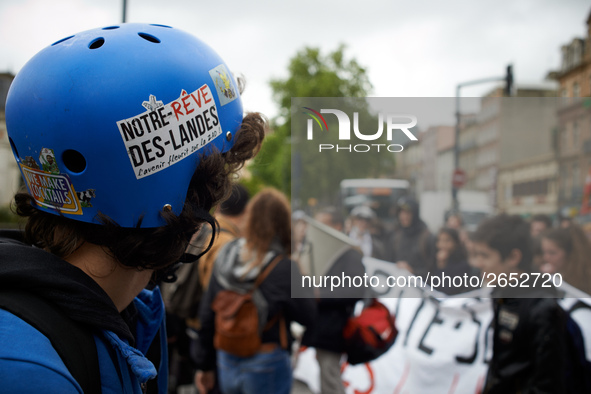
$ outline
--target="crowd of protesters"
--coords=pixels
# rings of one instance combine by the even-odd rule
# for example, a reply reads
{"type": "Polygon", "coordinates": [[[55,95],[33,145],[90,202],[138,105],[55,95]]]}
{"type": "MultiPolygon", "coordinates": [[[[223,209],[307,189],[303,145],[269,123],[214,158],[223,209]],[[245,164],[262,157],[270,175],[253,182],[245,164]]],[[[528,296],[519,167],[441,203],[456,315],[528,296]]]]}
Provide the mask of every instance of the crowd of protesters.
{"type": "MultiPolygon", "coordinates": [[[[471,234],[463,227],[461,213],[449,213],[443,226],[435,232],[431,231],[421,219],[419,205],[413,198],[403,197],[398,201],[394,229],[384,234],[382,221],[369,206],[360,206],[353,208],[345,222],[348,235],[358,242],[364,255],[393,263],[416,275],[435,274],[442,271],[452,276],[460,276],[465,273],[478,274],[479,269],[470,257],[472,248],[471,234]]],[[[591,254],[591,240],[580,225],[568,218],[562,218],[555,223],[549,215],[537,214],[526,220],[529,227],[529,236],[527,241],[532,251],[532,272],[560,274],[565,282],[586,293],[591,294],[591,266],[586,260],[591,254]]],[[[449,288],[439,288],[446,294],[457,294],[467,289],[449,288]]]]}
{"type": "MultiPolygon", "coordinates": [[[[529,221],[516,215],[499,214],[483,221],[474,232],[470,233],[463,228],[461,215],[457,213],[449,215],[444,226],[433,235],[421,219],[419,206],[412,198],[404,197],[398,201],[396,226],[390,234],[380,236],[389,249],[382,257],[375,253],[376,247],[369,248],[368,236],[360,239],[354,230],[351,235],[357,235],[365,255],[383,259],[417,275],[436,275],[444,273],[449,276],[477,275],[481,272],[494,274],[497,279],[487,284],[495,286],[491,297],[493,305],[493,354],[483,389],[483,393],[536,392],[556,393],[588,391],[590,366],[584,355],[583,336],[578,326],[561,307],[556,300],[562,295],[560,288],[546,288],[534,284],[524,288],[499,285],[498,277],[532,273],[561,274],[562,281],[587,294],[591,294],[591,268],[588,260],[591,255],[591,243],[581,226],[571,219],[563,218],[556,223],[547,215],[534,215],[529,221]]],[[[365,219],[363,226],[366,233],[375,235],[374,246],[383,227],[377,223],[378,219],[368,207],[351,210],[351,223],[358,223],[361,213],[365,219]]],[[[448,295],[456,295],[475,289],[448,285],[436,289],[448,295]]]]}
{"type": "MultiPolygon", "coordinates": [[[[238,186],[243,197],[240,209],[243,225],[229,236],[215,240],[214,264],[210,258],[197,261],[198,272],[208,272],[200,290],[201,308],[185,324],[193,334],[191,356],[185,361],[195,374],[195,385],[204,393],[258,392],[269,384],[276,384],[274,392],[289,392],[292,382],[290,356],[293,346],[291,330],[286,329],[287,345],[281,341],[281,329],[277,320],[263,335],[263,342],[271,344],[270,349],[248,358],[237,357],[215,348],[213,334],[216,311],[211,306],[216,293],[233,286],[248,286],[275,255],[284,255],[284,260],[271,279],[263,282],[260,289],[268,304],[268,318],[282,311],[288,322],[295,321],[306,327],[300,345],[315,347],[320,370],[321,393],[345,393],[340,376],[343,359],[342,329],[358,301],[363,299],[364,294],[323,297],[321,288],[307,300],[290,298],[289,283],[282,275],[301,275],[297,263],[302,263],[313,242],[308,238],[306,214],[296,210],[289,224],[289,205],[285,197],[275,190],[266,190],[257,195],[246,205],[245,191],[238,186]],[[255,371],[264,365],[274,378],[264,378],[255,371]]],[[[590,242],[578,225],[571,221],[566,225],[555,225],[547,215],[536,215],[528,221],[516,216],[498,215],[483,222],[476,231],[469,233],[463,228],[460,214],[449,215],[443,227],[433,234],[421,219],[419,204],[409,196],[398,200],[394,229],[387,234],[370,206],[355,206],[346,217],[335,207],[320,208],[312,215],[316,221],[348,236],[359,247],[333,263],[328,272],[363,275],[362,256],[371,257],[390,262],[416,275],[445,273],[450,276],[473,275],[485,270],[497,273],[545,272],[562,274],[565,282],[589,294],[590,273],[585,258],[591,251],[590,242]]],[[[518,297],[509,291],[499,290],[493,296],[494,321],[493,354],[484,389],[486,393],[511,392],[529,387],[538,387],[545,392],[560,392],[566,385],[563,374],[567,364],[563,350],[566,345],[563,340],[548,341],[542,332],[552,332],[557,339],[565,328],[566,317],[554,298],[556,293],[549,294],[547,290],[534,288],[518,297]],[[504,321],[499,315],[520,316],[519,323],[513,327],[503,327],[504,321]],[[499,339],[509,329],[516,340],[499,339]],[[530,361],[536,357],[529,349],[537,348],[537,364],[530,361]],[[540,319],[547,323],[541,326],[532,323],[540,319]],[[524,367],[512,373],[517,364],[524,367]],[[551,362],[556,368],[549,370],[551,362]]],[[[448,295],[458,295],[474,288],[449,286],[437,290],[448,295]]],[[[194,244],[203,249],[209,238],[209,233],[207,237],[194,237],[194,244]]],[[[237,201],[230,199],[220,206],[220,215],[237,201]]]]}

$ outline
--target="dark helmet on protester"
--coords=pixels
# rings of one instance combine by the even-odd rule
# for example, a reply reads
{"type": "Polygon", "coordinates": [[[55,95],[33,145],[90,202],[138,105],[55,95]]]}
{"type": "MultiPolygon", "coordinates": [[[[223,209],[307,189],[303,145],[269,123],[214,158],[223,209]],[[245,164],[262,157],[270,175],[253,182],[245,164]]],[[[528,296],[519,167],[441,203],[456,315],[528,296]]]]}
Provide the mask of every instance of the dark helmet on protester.
{"type": "Polygon", "coordinates": [[[417,201],[411,197],[407,196],[404,196],[399,198],[397,202],[398,212],[402,210],[408,211],[412,213],[414,217],[418,217],[419,213],[419,205],[417,201]]]}

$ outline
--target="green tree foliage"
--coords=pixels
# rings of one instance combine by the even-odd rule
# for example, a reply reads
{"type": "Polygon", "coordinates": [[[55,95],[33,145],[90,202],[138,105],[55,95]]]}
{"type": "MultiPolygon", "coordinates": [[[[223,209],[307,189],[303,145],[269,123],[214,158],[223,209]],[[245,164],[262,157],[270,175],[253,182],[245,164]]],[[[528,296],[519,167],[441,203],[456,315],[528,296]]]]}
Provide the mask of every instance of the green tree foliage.
{"type": "MultiPolygon", "coordinates": [[[[251,191],[262,185],[274,186],[289,195],[292,191],[292,157],[296,176],[293,183],[299,201],[305,201],[312,196],[323,202],[334,199],[340,180],[347,177],[369,177],[378,176],[384,173],[384,168],[392,168],[393,158],[384,159],[383,155],[333,154],[317,155],[318,143],[325,137],[318,133],[318,140],[313,144],[303,145],[303,135],[292,135],[292,111],[299,111],[295,106],[292,110],[292,98],[307,97],[315,97],[360,98],[368,96],[372,87],[367,75],[367,70],[354,59],[350,59],[345,56],[345,48],[342,44],[334,51],[324,55],[318,48],[303,48],[290,61],[288,68],[288,77],[284,79],[275,79],[271,81],[274,100],[279,104],[279,115],[272,123],[273,133],[267,136],[260,153],[248,168],[253,177],[245,183],[251,191]],[[336,167],[339,171],[333,172],[336,167]]],[[[365,100],[352,100],[349,110],[359,112],[359,127],[374,133],[378,127],[377,117],[369,113],[365,100]]],[[[329,129],[337,129],[336,119],[328,115],[329,129]]],[[[339,108],[345,110],[340,100],[339,108]]]]}
{"type": "Polygon", "coordinates": [[[280,115],[285,121],[280,125],[287,126],[288,136],[289,134],[290,110],[292,97],[364,97],[370,94],[372,86],[368,78],[366,69],[358,64],[355,59],[345,60],[345,45],[340,45],[335,51],[323,56],[318,48],[311,48],[307,47],[298,52],[295,57],[291,59],[288,69],[290,76],[286,79],[276,79],[271,81],[274,98],[280,107],[280,115]]]}

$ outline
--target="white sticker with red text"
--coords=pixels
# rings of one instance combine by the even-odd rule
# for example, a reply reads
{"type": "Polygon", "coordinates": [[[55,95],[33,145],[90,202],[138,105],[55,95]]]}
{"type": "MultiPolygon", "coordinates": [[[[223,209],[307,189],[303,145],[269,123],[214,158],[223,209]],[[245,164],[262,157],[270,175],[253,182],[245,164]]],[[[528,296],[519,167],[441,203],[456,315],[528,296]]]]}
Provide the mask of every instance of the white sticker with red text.
{"type": "Polygon", "coordinates": [[[217,110],[209,85],[205,84],[191,93],[182,90],[179,98],[165,105],[152,95],[142,104],[147,110],[139,115],[116,122],[127,150],[133,170],[137,179],[154,174],[179,162],[205,146],[222,133],[217,110]]]}

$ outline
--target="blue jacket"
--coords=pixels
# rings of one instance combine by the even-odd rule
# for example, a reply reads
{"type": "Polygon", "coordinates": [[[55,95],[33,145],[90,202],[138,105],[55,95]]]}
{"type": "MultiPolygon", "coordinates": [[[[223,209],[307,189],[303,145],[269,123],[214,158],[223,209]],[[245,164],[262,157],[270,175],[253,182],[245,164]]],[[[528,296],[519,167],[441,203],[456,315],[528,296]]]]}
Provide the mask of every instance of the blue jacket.
{"type": "MultiPolygon", "coordinates": [[[[94,328],[100,371],[102,393],[142,394],[142,384],[155,377],[158,381],[158,393],[167,394],[167,356],[164,306],[159,289],[143,290],[135,299],[132,307],[134,315],[134,333],[128,332],[123,319],[105,297],[101,290],[79,273],[76,268],[43,251],[26,246],[6,243],[0,237],[0,286],[12,286],[36,291],[50,299],[56,294],[62,295],[71,292],[61,300],[58,296],[58,305],[68,308],[68,304],[80,304],[71,310],[90,316],[76,316],[78,320],[97,319],[89,323],[94,328]],[[144,356],[156,336],[160,335],[160,365],[155,366],[144,356]],[[53,268],[44,275],[40,274],[47,267],[53,268]],[[71,275],[62,275],[61,271],[74,274],[74,281],[71,275]],[[134,346],[129,345],[135,341],[134,346]]],[[[47,338],[29,324],[7,311],[0,309],[0,393],[31,393],[55,394],[83,393],[80,388],[47,338]]]]}

